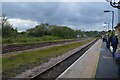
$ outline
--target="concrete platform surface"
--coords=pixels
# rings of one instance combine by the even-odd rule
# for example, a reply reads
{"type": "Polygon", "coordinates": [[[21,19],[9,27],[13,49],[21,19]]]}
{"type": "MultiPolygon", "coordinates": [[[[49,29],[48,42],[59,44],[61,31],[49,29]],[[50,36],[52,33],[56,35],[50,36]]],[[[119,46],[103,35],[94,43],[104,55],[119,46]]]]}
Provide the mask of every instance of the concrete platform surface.
{"type": "Polygon", "coordinates": [[[96,71],[98,63],[100,52],[102,41],[103,40],[98,40],[92,47],[85,52],[85,54],[84,54],[75,62],[66,70],[56,79],[65,78],[94,78],[95,76],[96,71]]]}
{"type": "Polygon", "coordinates": [[[119,75],[117,74],[118,70],[118,66],[115,61],[115,59],[113,59],[112,54],[109,49],[106,48],[106,44],[104,41],[102,44],[100,56],[98,66],[96,72],[96,78],[119,78],[119,75]]]}

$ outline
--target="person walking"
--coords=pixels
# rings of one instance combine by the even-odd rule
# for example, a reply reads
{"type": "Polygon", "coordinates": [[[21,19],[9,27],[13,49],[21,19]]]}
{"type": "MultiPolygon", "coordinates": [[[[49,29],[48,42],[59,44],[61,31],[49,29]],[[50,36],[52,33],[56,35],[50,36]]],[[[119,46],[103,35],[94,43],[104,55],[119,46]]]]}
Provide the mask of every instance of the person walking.
{"type": "Polygon", "coordinates": [[[113,59],[117,48],[118,42],[117,33],[116,35],[112,37],[111,45],[113,49],[112,55],[113,57],[113,59]]]}

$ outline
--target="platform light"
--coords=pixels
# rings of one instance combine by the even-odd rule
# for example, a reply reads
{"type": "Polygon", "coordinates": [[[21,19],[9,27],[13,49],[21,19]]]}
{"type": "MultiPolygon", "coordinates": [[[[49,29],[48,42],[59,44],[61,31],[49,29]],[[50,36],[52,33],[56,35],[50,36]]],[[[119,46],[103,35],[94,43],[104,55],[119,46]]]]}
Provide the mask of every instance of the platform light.
{"type": "Polygon", "coordinates": [[[110,10],[106,10],[103,12],[112,12],[112,33],[113,35],[113,31],[114,23],[114,11],[110,10]]]}

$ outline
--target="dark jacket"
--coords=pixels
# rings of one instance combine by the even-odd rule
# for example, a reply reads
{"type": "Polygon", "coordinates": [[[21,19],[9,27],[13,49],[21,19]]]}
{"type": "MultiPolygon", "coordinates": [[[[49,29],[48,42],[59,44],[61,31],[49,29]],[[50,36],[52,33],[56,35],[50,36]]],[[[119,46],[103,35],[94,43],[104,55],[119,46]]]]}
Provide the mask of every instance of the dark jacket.
{"type": "Polygon", "coordinates": [[[112,37],[111,46],[117,46],[118,42],[119,44],[117,36],[113,36],[115,37],[112,37]]]}

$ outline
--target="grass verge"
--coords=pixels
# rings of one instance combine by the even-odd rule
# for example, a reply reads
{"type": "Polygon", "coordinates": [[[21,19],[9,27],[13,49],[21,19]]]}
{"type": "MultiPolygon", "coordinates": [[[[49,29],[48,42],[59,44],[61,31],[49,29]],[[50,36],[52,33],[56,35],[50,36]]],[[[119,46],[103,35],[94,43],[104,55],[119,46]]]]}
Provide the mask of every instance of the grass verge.
{"type": "Polygon", "coordinates": [[[61,41],[68,40],[74,40],[72,39],[63,39],[59,37],[53,36],[41,36],[43,37],[35,38],[4,38],[2,39],[2,43],[7,45],[12,44],[31,44],[45,42],[50,42],[48,41],[53,42],[61,41]]]}
{"type": "Polygon", "coordinates": [[[16,75],[17,74],[19,74],[24,71],[28,69],[30,69],[41,64],[42,63],[46,62],[51,58],[61,55],[67,52],[68,52],[68,51],[83,45],[86,43],[87,43],[93,40],[94,39],[89,39],[91,40],[86,40],[82,42],[77,42],[64,45],[60,46],[51,47],[49,48],[36,51],[27,52],[23,52],[20,54],[13,56],[7,57],[3,57],[2,60],[3,76],[4,77],[12,77],[16,75]]]}

